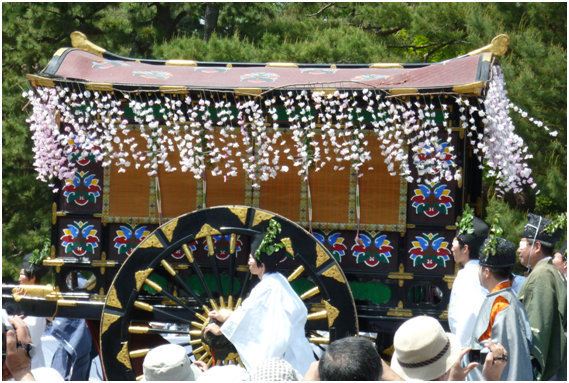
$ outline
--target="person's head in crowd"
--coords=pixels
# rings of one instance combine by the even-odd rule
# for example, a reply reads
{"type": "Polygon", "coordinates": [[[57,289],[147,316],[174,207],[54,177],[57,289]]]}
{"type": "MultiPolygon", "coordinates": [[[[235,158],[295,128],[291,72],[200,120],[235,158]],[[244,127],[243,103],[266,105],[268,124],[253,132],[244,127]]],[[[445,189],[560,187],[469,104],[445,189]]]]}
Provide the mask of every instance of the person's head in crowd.
{"type": "Polygon", "coordinates": [[[494,287],[503,281],[509,280],[511,274],[512,268],[516,263],[516,251],[514,245],[509,241],[503,238],[496,237],[496,244],[490,243],[490,239],[486,239],[483,246],[480,250],[479,257],[479,276],[480,284],[489,291],[493,291],[494,287]]]}
{"type": "Polygon", "coordinates": [[[33,253],[28,253],[30,254],[25,255],[22,261],[20,273],[19,278],[19,283],[22,285],[27,285],[40,284],[42,279],[49,271],[49,267],[38,264],[33,264],[33,253]]]}
{"type": "Polygon", "coordinates": [[[532,213],[528,213],[528,221],[525,226],[522,235],[517,251],[521,262],[523,266],[529,269],[533,269],[537,263],[546,257],[553,255],[553,251],[554,245],[561,239],[561,229],[551,233],[545,228],[554,222],[532,213]]]}
{"type": "Polygon", "coordinates": [[[565,241],[561,247],[554,254],[552,262],[561,273],[566,277],[567,277],[567,242],[565,241]]]}
{"type": "Polygon", "coordinates": [[[479,250],[487,236],[488,238],[489,229],[488,225],[481,219],[472,215],[472,212],[469,208],[464,210],[464,215],[459,223],[459,227],[456,232],[451,248],[455,262],[464,265],[471,260],[478,259],[479,250]]]}
{"type": "Polygon", "coordinates": [[[210,368],[206,371],[202,373],[198,380],[198,381],[203,382],[216,382],[239,381],[250,381],[251,377],[248,371],[240,366],[232,365],[226,365],[224,366],[217,366],[210,368]]]}
{"type": "Polygon", "coordinates": [[[381,380],[383,372],[382,362],[373,342],[368,339],[361,337],[348,337],[332,342],[328,349],[319,361],[318,368],[318,373],[321,381],[376,381],[381,380]]]}
{"type": "Polygon", "coordinates": [[[146,355],[143,363],[144,381],[196,381],[203,372],[198,367],[192,364],[187,355],[185,350],[182,346],[171,344],[155,347],[146,355]]]}
{"type": "Polygon", "coordinates": [[[278,232],[280,232],[280,224],[271,218],[269,232],[264,232],[253,235],[251,241],[251,251],[248,264],[252,274],[261,277],[265,274],[273,273],[278,271],[281,261],[286,255],[286,250],[285,246],[278,238],[278,232]],[[275,231],[275,235],[271,234],[271,230],[275,231]]]}
{"type": "Polygon", "coordinates": [[[441,325],[436,319],[426,316],[419,316],[408,320],[402,324],[396,332],[394,338],[394,352],[391,363],[391,368],[401,377],[406,380],[414,381],[447,380],[452,367],[461,356],[461,347],[460,342],[454,334],[445,333],[441,325]]]}
{"type": "Polygon", "coordinates": [[[251,381],[302,381],[302,375],[293,368],[291,364],[281,358],[275,358],[277,357],[267,359],[260,363],[251,377],[251,381]]]}

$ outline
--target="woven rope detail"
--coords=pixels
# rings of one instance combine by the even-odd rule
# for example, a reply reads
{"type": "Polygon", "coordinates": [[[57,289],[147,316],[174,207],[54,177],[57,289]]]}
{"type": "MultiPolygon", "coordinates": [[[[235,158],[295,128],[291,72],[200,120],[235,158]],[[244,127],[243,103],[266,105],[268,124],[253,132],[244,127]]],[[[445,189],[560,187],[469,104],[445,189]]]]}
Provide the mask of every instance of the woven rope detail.
{"type": "Polygon", "coordinates": [[[443,357],[443,356],[448,350],[450,346],[450,339],[447,339],[447,342],[445,346],[439,354],[438,354],[434,357],[426,361],[417,363],[404,363],[399,360],[401,359],[398,359],[399,364],[401,367],[408,368],[417,368],[426,366],[436,362],[437,361],[443,357]]]}

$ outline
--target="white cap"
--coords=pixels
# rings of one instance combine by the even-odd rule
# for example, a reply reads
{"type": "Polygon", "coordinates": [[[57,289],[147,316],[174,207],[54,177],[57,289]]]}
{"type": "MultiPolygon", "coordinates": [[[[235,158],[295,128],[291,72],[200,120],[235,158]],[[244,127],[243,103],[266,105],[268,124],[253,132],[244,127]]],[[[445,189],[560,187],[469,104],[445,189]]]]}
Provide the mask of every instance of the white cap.
{"type": "Polygon", "coordinates": [[[185,350],[182,346],[171,344],[167,344],[155,348],[148,353],[144,359],[143,366],[144,376],[142,380],[147,381],[193,381],[197,380],[202,372],[197,366],[191,364],[185,350]]]}

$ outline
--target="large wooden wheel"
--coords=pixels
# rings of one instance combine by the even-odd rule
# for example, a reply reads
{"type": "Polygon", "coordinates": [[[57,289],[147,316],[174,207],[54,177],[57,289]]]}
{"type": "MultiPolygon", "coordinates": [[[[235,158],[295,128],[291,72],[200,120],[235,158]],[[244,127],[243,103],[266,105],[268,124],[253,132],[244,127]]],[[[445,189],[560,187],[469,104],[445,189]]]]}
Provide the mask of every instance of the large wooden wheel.
{"type": "MultiPolygon", "coordinates": [[[[292,260],[287,261],[292,267],[284,268],[282,272],[293,283],[301,281],[306,291],[300,295],[307,305],[309,313],[305,334],[311,343],[318,345],[358,333],[357,315],[353,298],[347,281],[339,265],[328,251],[307,231],[285,218],[270,212],[243,206],[228,206],[201,210],[181,216],[164,224],[147,237],[126,260],[117,274],[109,290],[101,319],[101,344],[103,365],[108,380],[134,380],[141,377],[141,364],[144,357],[153,347],[163,342],[161,335],[176,333],[188,336],[194,357],[211,365],[212,361],[208,346],[202,343],[200,336],[209,310],[221,308],[236,309],[251,289],[250,273],[236,263],[246,264],[248,253],[236,261],[235,240],[238,235],[245,241],[256,231],[265,231],[272,217],[282,226],[281,236],[287,245],[287,252],[292,260]],[[214,254],[212,236],[231,236],[230,258],[221,265],[214,254]],[[203,262],[197,260],[187,244],[206,239],[210,258],[203,262]],[[150,321],[176,323],[188,327],[185,331],[151,328],[150,321]],[[186,264],[174,264],[169,257],[176,251],[183,251],[186,264]],[[201,284],[200,288],[192,288],[182,276],[189,274],[201,284]],[[222,278],[229,279],[229,286],[223,287],[222,278]],[[327,331],[330,337],[323,337],[319,330],[327,331]]],[[[238,354],[230,353],[222,360],[217,359],[217,364],[241,364],[238,354]]]]}

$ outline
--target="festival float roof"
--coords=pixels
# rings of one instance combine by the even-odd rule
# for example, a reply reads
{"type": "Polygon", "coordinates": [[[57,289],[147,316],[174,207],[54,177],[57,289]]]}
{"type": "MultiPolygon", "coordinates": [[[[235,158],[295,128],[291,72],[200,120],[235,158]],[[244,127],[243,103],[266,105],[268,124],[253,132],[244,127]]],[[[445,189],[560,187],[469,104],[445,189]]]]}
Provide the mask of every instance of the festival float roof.
{"type": "Polygon", "coordinates": [[[71,37],[74,48],[62,48],[56,52],[47,67],[38,75],[27,75],[34,85],[53,87],[70,83],[83,84],[89,90],[157,91],[173,93],[202,89],[233,91],[238,94],[258,94],[271,89],[325,88],[342,89],[374,88],[383,90],[393,95],[413,95],[433,93],[475,94],[480,95],[491,75],[491,68],[495,55],[502,55],[507,49],[509,38],[503,34],[499,36],[488,46],[450,60],[436,63],[403,64],[399,63],[352,64],[243,63],[204,62],[185,60],[153,60],[126,58],[110,53],[88,41],[82,33],[74,32],[71,37]]]}

